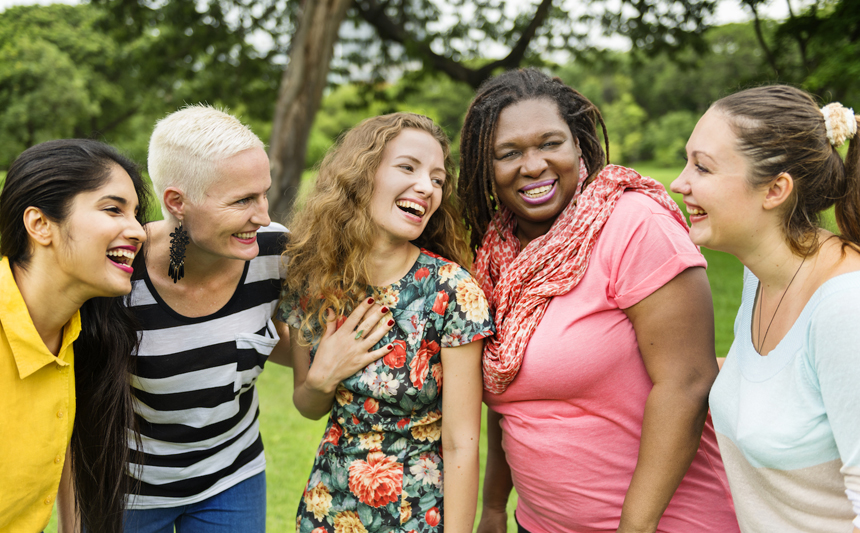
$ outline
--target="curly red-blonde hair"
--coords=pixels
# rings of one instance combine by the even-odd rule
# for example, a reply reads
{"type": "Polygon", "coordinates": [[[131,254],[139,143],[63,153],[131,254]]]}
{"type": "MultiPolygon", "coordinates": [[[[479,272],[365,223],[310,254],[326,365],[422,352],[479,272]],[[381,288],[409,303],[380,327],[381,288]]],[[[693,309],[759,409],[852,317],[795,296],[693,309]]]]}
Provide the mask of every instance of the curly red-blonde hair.
{"type": "Polygon", "coordinates": [[[457,205],[455,176],[448,138],[440,127],[427,117],[411,113],[400,112],[366,119],[345,134],[323,159],[315,185],[303,208],[296,211],[289,222],[292,234],[283,254],[288,263],[284,289],[286,295],[301,295],[304,310],[301,330],[310,332],[312,320],[324,325],[326,309],[332,308],[337,315],[348,314],[367,294],[369,283],[368,259],[377,235],[377,225],[371,218],[370,205],[374,190],[374,178],[388,143],[407,127],[425,131],[438,141],[443,151],[446,176],[442,192],[442,203],[414,244],[468,268],[471,262],[464,223],[457,205]]]}

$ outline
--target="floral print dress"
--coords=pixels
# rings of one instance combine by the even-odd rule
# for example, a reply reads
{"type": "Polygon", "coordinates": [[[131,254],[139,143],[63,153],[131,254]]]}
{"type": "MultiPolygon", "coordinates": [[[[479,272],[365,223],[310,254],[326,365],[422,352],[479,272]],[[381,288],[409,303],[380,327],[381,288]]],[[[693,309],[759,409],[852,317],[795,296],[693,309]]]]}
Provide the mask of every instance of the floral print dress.
{"type": "MultiPolygon", "coordinates": [[[[441,348],[463,345],[494,334],[493,324],[484,295],[474,279],[460,266],[422,249],[419,257],[406,276],[390,286],[376,289],[382,304],[390,308],[396,323],[375,348],[391,343],[395,350],[342,382],[338,387],[329,420],[298,510],[297,533],[369,533],[395,531],[441,532],[443,511],[441,435],[442,377],[441,348]]],[[[280,303],[279,318],[297,330],[302,316],[299,295],[288,296],[280,303]]],[[[317,350],[314,345],[310,352],[311,362],[317,350]]]]}

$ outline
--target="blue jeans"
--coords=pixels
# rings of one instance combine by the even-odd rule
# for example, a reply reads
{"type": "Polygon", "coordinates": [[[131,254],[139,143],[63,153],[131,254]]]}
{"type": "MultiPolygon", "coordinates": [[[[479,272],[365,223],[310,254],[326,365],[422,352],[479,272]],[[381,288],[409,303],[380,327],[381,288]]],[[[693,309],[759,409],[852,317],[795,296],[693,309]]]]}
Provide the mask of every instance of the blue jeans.
{"type": "Polygon", "coordinates": [[[265,472],[262,472],[220,493],[200,502],[177,507],[134,510],[126,510],[123,530],[127,533],[173,533],[175,528],[176,533],[264,533],[266,522],[266,487],[265,472]]]}

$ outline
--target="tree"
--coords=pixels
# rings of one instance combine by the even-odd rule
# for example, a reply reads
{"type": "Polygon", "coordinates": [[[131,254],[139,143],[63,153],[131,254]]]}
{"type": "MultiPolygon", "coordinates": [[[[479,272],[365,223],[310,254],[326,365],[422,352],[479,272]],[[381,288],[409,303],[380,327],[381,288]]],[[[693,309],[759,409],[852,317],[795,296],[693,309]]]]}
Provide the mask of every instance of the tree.
{"type": "MultiPolygon", "coordinates": [[[[271,208],[275,216],[286,214],[292,204],[304,163],[304,152],[314,116],[325,87],[319,80],[360,80],[373,92],[379,92],[383,80],[409,72],[416,83],[431,73],[440,73],[474,88],[498,70],[543,62],[541,56],[560,50],[576,53],[589,47],[592,27],[629,36],[634,45],[651,51],[670,50],[690,44],[701,46],[706,16],[711,13],[717,0],[667,0],[660,2],[585,0],[573,7],[559,0],[543,0],[512,14],[503,0],[259,0],[199,0],[195,2],[139,0],[92,0],[108,7],[132,39],[158,28],[162,34],[178,38],[165,54],[175,46],[191,48],[192,63],[204,64],[215,53],[207,48],[221,45],[212,38],[235,42],[263,33],[271,38],[272,47],[265,57],[275,63],[280,54],[289,54],[276,105],[270,151],[274,183],[271,208]],[[504,51],[499,59],[487,59],[489,47],[504,51]],[[180,38],[190,31],[194,38],[193,47],[180,38]]],[[[235,52],[240,67],[245,58],[254,59],[250,50],[240,49],[235,52]]],[[[187,73],[193,79],[198,73],[187,73]]]]}
{"type": "Polygon", "coordinates": [[[760,19],[759,9],[766,0],[741,0],[753,15],[758,43],[766,58],[766,63],[774,78],[783,82],[801,85],[806,89],[830,100],[856,101],[860,94],[857,81],[860,77],[860,3],[855,0],[817,0],[801,13],[796,14],[789,3],[789,16],[785,21],[775,24],[760,19]]]}

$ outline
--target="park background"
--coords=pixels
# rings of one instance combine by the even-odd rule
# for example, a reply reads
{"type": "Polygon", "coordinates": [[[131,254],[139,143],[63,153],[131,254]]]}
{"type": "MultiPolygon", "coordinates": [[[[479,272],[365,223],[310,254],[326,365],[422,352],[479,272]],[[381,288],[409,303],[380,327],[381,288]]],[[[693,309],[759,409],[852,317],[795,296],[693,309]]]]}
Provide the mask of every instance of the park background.
{"type": "MultiPolygon", "coordinates": [[[[683,168],[684,145],[698,118],[715,99],[743,88],[768,83],[788,83],[809,90],[823,102],[838,101],[860,107],[860,1],[848,0],[361,0],[68,0],[62,4],[22,0],[0,0],[0,113],[0,184],[14,157],[29,146],[52,138],[91,137],[116,145],[145,167],[147,143],[156,120],[186,104],[205,102],[235,113],[268,144],[274,180],[270,201],[273,219],[284,223],[296,203],[301,204],[315,177],[315,166],[341,133],[368,116],[402,110],[426,114],[441,124],[453,142],[454,158],[466,109],[479,82],[504,69],[533,65],[553,74],[586,95],[601,109],[609,132],[611,162],[630,166],[668,186],[683,168]]],[[[268,532],[293,531],[297,505],[326,422],[303,419],[292,406],[292,370],[271,364],[259,380],[261,426],[268,465],[268,532]]],[[[740,296],[742,268],[734,257],[704,249],[714,301],[717,356],[725,356],[732,341],[732,326],[740,296]]],[[[512,532],[516,494],[509,501],[512,532]]],[[[482,465],[487,445],[481,440],[482,465]]],[[[54,518],[46,531],[57,531],[54,518]]]]}

